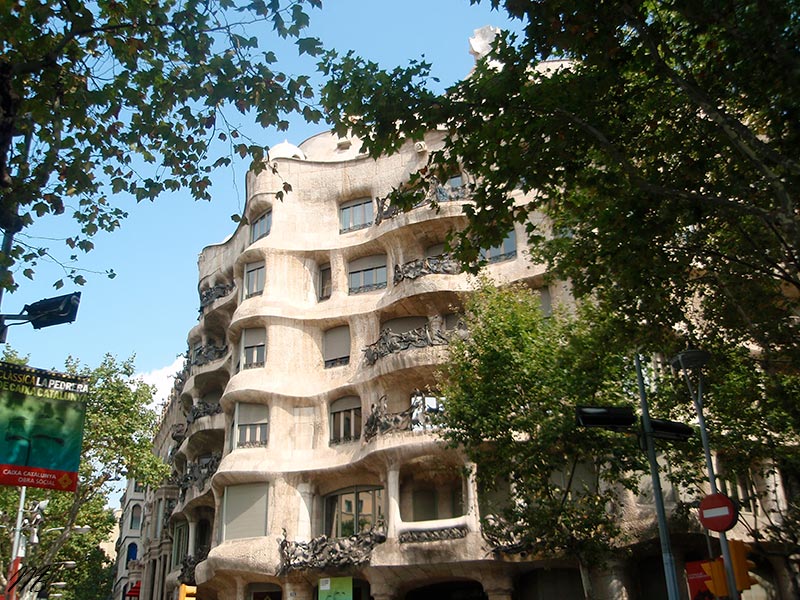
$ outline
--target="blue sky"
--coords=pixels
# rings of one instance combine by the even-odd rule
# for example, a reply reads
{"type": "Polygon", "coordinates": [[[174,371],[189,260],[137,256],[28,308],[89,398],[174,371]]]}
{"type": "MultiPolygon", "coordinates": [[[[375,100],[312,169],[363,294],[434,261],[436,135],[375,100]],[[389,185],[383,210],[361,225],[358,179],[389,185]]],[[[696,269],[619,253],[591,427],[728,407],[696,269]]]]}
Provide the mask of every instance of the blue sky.
{"type": "MultiPolygon", "coordinates": [[[[161,382],[175,371],[176,356],[185,351],[187,333],[197,322],[199,302],[197,290],[197,257],[204,246],[220,242],[236,228],[229,215],[243,211],[245,164],[241,162],[215,172],[212,203],[195,202],[185,193],[163,195],[153,203],[135,204],[131,199],[119,198],[130,216],[116,232],[97,236],[94,250],[83,257],[79,266],[101,272],[112,267],[118,276],[110,280],[101,274],[87,274],[87,285],[54,290],[51,283],[63,275],[57,266],[41,266],[33,283],[19,275],[20,290],[3,298],[2,313],[17,314],[29,302],[78,290],[83,293],[77,322],[34,331],[30,325],[11,326],[7,343],[23,355],[29,355],[29,364],[42,368],[61,368],[69,354],[94,367],[107,352],[122,360],[134,354],[138,372],[152,374],[147,380],[161,382]]],[[[433,72],[445,86],[466,76],[473,63],[468,41],[474,30],[485,25],[507,26],[504,13],[491,11],[488,2],[472,7],[467,0],[325,0],[323,9],[312,11],[310,34],[321,37],[324,45],[343,51],[351,49],[387,68],[424,55],[433,65],[433,72]]],[[[271,146],[286,139],[296,144],[325,129],[323,124],[310,125],[295,117],[288,133],[248,126],[250,136],[271,146]]],[[[298,59],[292,49],[280,51],[278,68],[288,73],[310,73],[313,64],[307,59],[298,59]]],[[[63,216],[42,227],[28,229],[27,234],[57,237],[67,217],[63,216]]],[[[51,242],[57,250],[60,242],[51,242]]]]}

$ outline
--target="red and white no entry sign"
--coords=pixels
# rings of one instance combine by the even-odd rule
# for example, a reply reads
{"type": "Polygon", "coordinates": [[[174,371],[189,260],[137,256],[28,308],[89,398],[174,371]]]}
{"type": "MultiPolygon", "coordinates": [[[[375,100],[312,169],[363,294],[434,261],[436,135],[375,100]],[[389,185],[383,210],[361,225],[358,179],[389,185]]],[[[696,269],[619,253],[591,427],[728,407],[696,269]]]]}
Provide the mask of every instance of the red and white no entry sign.
{"type": "Polygon", "coordinates": [[[738,509],[732,500],[724,494],[720,493],[717,493],[708,495],[701,500],[699,508],[699,519],[702,525],[706,528],[713,531],[722,532],[732,529],[738,520],[738,509]]]}

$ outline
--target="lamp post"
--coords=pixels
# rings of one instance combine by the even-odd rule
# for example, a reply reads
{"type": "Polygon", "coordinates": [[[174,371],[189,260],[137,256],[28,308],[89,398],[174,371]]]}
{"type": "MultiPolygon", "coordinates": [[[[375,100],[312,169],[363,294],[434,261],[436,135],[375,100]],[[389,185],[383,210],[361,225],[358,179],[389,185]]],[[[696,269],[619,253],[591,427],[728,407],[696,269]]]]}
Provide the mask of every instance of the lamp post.
{"type": "MultiPolygon", "coordinates": [[[[702,369],[707,363],[710,357],[708,352],[696,349],[691,349],[678,353],[671,361],[672,366],[682,374],[696,411],[706,463],[711,494],[718,494],[715,471],[708,438],[708,434],[703,413],[703,388],[704,380],[702,369]],[[690,376],[694,372],[697,376],[697,388],[694,387],[690,376]]],[[[725,531],[719,531],[720,547],[725,568],[728,591],[728,595],[731,600],[739,600],[739,595],[732,563],[730,549],[725,531]]]]}
{"type": "MultiPolygon", "coordinates": [[[[693,435],[693,428],[680,422],[650,418],[640,358],[638,353],[635,357],[635,363],[641,411],[641,434],[644,444],[650,469],[666,586],[669,600],[680,600],[680,590],[670,541],[668,523],[665,510],[658,466],[654,443],[655,438],[676,441],[685,441],[693,435]]],[[[636,421],[632,406],[621,407],[601,406],[592,407],[580,406],[576,408],[576,419],[579,426],[598,427],[610,430],[623,432],[630,431],[636,421]]]]}
{"type": "Polygon", "coordinates": [[[655,451],[653,431],[645,390],[640,357],[637,352],[635,359],[638,389],[640,397],[642,431],[650,468],[662,555],[662,559],[668,595],[669,600],[678,600],[680,596],[674,558],[671,548],[668,523],[664,505],[657,460],[655,451]]]}

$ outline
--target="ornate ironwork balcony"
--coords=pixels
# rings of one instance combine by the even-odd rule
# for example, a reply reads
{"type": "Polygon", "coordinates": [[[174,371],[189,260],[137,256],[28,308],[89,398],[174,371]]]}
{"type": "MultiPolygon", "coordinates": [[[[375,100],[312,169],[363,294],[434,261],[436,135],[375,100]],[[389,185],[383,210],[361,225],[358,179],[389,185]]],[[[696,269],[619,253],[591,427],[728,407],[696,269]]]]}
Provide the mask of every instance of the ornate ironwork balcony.
{"type": "Polygon", "coordinates": [[[321,570],[332,570],[368,564],[371,558],[371,553],[375,546],[386,541],[386,536],[381,522],[367,532],[362,532],[346,538],[329,538],[325,535],[319,536],[307,542],[289,541],[286,537],[286,529],[283,530],[283,536],[278,540],[280,557],[281,562],[278,574],[285,575],[291,571],[314,569],[321,570]]]}
{"type": "MultiPolygon", "coordinates": [[[[454,186],[435,185],[430,188],[424,199],[414,205],[412,208],[416,208],[427,205],[431,203],[437,204],[468,199],[469,197],[469,190],[466,185],[454,186]]],[[[374,224],[378,225],[384,220],[391,219],[401,212],[399,208],[389,202],[388,198],[377,198],[377,211],[374,224]]]]}
{"type": "Polygon", "coordinates": [[[228,345],[223,345],[219,346],[212,344],[208,344],[208,345],[197,347],[193,350],[191,364],[193,366],[201,366],[220,359],[224,357],[228,352],[228,345]]]}
{"type": "Polygon", "coordinates": [[[188,585],[196,585],[195,573],[196,567],[199,563],[206,559],[209,553],[210,549],[206,547],[200,547],[197,551],[196,555],[188,555],[181,561],[181,571],[177,578],[179,582],[188,585]]]}
{"type": "Polygon", "coordinates": [[[397,285],[405,279],[415,279],[430,274],[457,274],[461,272],[461,268],[458,262],[454,259],[450,253],[445,253],[440,255],[418,259],[399,265],[395,265],[393,279],[393,284],[397,285]]]}
{"type": "Polygon", "coordinates": [[[441,409],[430,407],[426,404],[426,397],[421,392],[412,396],[409,408],[397,413],[388,412],[386,395],[381,396],[377,402],[372,405],[371,411],[364,424],[363,435],[365,442],[369,442],[378,435],[391,433],[399,431],[412,431],[432,429],[436,427],[433,416],[441,413],[441,409]]]}
{"type": "Polygon", "coordinates": [[[207,416],[211,416],[222,412],[222,408],[219,403],[207,403],[202,401],[192,405],[187,416],[187,423],[190,424],[200,418],[207,416]]]}
{"type": "Polygon", "coordinates": [[[373,365],[380,359],[390,354],[414,348],[445,345],[449,343],[449,337],[440,329],[435,329],[428,324],[421,327],[402,333],[395,333],[387,328],[382,330],[377,341],[363,349],[367,365],[373,365]]]}
{"type": "Polygon", "coordinates": [[[326,360],[324,362],[324,369],[333,368],[339,366],[344,366],[349,364],[349,356],[342,357],[326,360]]]}
{"type": "Polygon", "coordinates": [[[228,284],[218,284],[200,292],[200,305],[199,312],[203,312],[205,308],[219,298],[226,296],[231,293],[235,286],[232,282],[228,284]]]}
{"type": "Polygon", "coordinates": [[[180,490],[180,498],[182,502],[189,488],[193,486],[199,490],[203,489],[209,480],[217,470],[221,461],[222,453],[213,453],[211,456],[203,460],[190,463],[186,466],[186,471],[182,476],[178,477],[177,484],[180,490]]]}
{"type": "Polygon", "coordinates": [[[178,444],[182,443],[186,436],[187,431],[187,427],[185,423],[178,423],[172,425],[170,434],[172,439],[178,444]]]}

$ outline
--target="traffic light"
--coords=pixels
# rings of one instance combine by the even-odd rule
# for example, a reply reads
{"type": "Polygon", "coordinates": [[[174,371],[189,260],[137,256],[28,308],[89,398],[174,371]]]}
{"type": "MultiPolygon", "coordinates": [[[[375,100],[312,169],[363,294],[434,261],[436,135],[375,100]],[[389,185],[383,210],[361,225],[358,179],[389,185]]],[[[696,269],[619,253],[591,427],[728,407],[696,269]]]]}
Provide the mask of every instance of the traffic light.
{"type": "Polygon", "coordinates": [[[29,319],[34,329],[39,329],[58,324],[73,322],[76,318],[81,296],[81,292],[76,292],[71,294],[40,300],[24,307],[23,312],[29,319]]]}
{"type": "Polygon", "coordinates": [[[753,584],[757,583],[757,580],[751,575],[750,570],[755,568],[756,564],[747,557],[752,551],[752,546],[740,540],[729,540],[729,544],[732,566],[734,572],[737,587],[740,591],[750,589],[753,584]]]}
{"type": "Polygon", "coordinates": [[[654,438],[676,441],[686,441],[694,435],[694,430],[691,426],[678,422],[669,420],[657,419],[650,419],[654,438]]]}
{"type": "Polygon", "coordinates": [[[726,578],[726,573],[722,557],[720,557],[714,560],[704,561],[701,565],[705,573],[712,579],[705,581],[706,588],[713,594],[719,598],[728,597],[728,588],[726,578]]]}
{"type": "Polygon", "coordinates": [[[590,427],[600,427],[606,429],[618,431],[626,431],[635,424],[636,420],[632,407],[626,406],[622,407],[608,406],[576,406],[576,421],[579,426],[590,427]]]}
{"type": "Polygon", "coordinates": [[[196,598],[197,587],[191,585],[181,584],[179,590],[179,600],[187,600],[196,598]]]}

